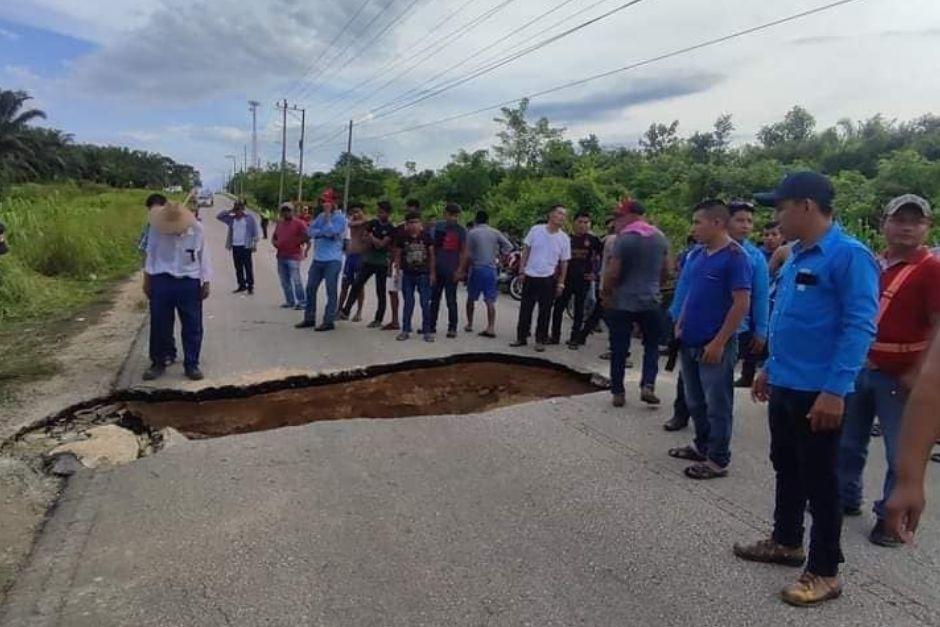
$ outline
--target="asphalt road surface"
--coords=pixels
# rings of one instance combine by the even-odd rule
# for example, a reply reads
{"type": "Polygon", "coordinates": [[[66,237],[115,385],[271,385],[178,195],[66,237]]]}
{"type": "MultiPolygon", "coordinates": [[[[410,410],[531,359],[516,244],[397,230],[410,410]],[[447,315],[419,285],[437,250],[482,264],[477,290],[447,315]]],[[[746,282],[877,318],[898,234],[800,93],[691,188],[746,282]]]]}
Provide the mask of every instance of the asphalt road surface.
{"type": "MultiPolygon", "coordinates": [[[[613,409],[607,393],[536,402],[475,415],[332,422],[191,442],[111,471],[81,472],[69,481],[0,617],[2,626],[63,625],[758,625],[940,625],[940,524],[934,464],[929,507],[917,545],[892,551],[867,543],[871,514],[844,522],[845,592],[840,600],[812,610],[791,609],[777,600],[777,590],[797,576],[796,569],[739,562],[730,554],[733,541],[761,538],[769,529],[773,494],[765,410],[738,392],[731,476],[723,480],[697,484],[681,476],[683,465],[664,454],[691,436],[663,432],[675,383],[671,375],[661,376],[662,409],[653,410],[639,404],[633,371],[625,409],[613,409]]],[[[191,389],[463,352],[508,351],[517,306],[502,298],[497,341],[464,334],[456,340],[395,342],[393,334],[343,322],[333,334],[293,329],[300,315],[283,309],[271,251],[263,244],[256,258],[256,295],[231,295],[235,278],[222,244],[224,231],[207,210],[204,218],[213,247],[216,277],[207,309],[203,383],[188,383],[177,366],[153,386],[191,389]]],[[[585,370],[605,372],[602,335],[578,352],[553,346],[544,357],[585,370]]],[[[141,386],[140,375],[147,364],[145,328],[121,377],[124,386],[141,386]]],[[[880,440],[874,440],[867,475],[868,501],[876,497],[885,462],[880,440]]]]}

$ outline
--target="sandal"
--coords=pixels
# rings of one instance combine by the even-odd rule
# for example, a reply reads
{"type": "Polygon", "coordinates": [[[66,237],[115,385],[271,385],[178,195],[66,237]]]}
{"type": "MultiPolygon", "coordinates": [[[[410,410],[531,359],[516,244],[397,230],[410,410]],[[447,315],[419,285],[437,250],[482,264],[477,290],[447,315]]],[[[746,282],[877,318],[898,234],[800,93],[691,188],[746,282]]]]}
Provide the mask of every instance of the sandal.
{"type": "Polygon", "coordinates": [[[699,480],[706,480],[726,477],[729,471],[725,468],[718,468],[706,463],[697,463],[685,468],[684,473],[688,478],[699,480]]]}
{"type": "Polygon", "coordinates": [[[693,446],[685,446],[668,449],[668,455],[674,458],[698,462],[704,462],[707,458],[696,450],[693,446]]]}
{"type": "Polygon", "coordinates": [[[479,335],[479,336],[487,338],[495,338],[497,334],[484,331],[477,334],[479,335]]]}

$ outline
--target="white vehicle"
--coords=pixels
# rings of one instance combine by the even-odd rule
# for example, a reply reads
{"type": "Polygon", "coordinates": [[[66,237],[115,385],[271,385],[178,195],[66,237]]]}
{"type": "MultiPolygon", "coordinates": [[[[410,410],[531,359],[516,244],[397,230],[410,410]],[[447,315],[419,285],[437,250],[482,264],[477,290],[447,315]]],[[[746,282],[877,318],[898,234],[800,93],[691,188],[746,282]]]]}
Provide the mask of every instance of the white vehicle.
{"type": "Polygon", "coordinates": [[[213,193],[209,190],[200,190],[197,196],[197,202],[199,207],[205,206],[212,207],[214,204],[214,197],[213,193]]]}

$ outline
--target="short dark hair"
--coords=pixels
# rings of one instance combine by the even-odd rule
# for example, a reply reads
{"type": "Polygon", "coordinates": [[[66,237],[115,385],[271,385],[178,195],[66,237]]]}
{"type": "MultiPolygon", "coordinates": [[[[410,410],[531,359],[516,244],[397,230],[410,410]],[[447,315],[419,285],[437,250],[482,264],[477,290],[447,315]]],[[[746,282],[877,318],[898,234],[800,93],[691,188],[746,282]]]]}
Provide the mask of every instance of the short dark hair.
{"type": "Polygon", "coordinates": [[[146,198],[145,205],[148,209],[153,207],[155,205],[163,205],[167,204],[168,200],[163,194],[157,193],[152,193],[146,198]]]}
{"type": "Polygon", "coordinates": [[[551,206],[549,211],[552,212],[559,209],[567,210],[566,206],[562,203],[556,203],[551,206]]]}
{"type": "Polygon", "coordinates": [[[421,208],[420,207],[420,203],[417,199],[413,198],[410,198],[406,200],[406,208],[415,209],[421,208]]]}
{"type": "Polygon", "coordinates": [[[452,215],[458,215],[462,212],[462,208],[458,203],[454,202],[446,202],[444,209],[445,213],[452,215]]]}
{"type": "Polygon", "coordinates": [[[489,217],[487,212],[483,210],[476,211],[474,222],[476,224],[487,224],[489,220],[489,217]]]}
{"type": "Polygon", "coordinates": [[[239,199],[234,202],[233,206],[233,210],[245,210],[246,208],[245,202],[243,200],[239,199]]]}
{"type": "Polygon", "coordinates": [[[730,213],[728,205],[723,200],[711,198],[703,200],[696,205],[693,210],[693,214],[700,211],[705,212],[710,218],[719,218],[726,222],[730,217],[730,213]]]}
{"type": "Polygon", "coordinates": [[[364,203],[360,202],[354,202],[350,204],[349,209],[350,210],[358,209],[362,210],[366,209],[364,203]]]}
{"type": "Polygon", "coordinates": [[[763,231],[766,231],[779,228],[779,222],[777,221],[772,221],[763,227],[763,231]]]}
{"type": "Polygon", "coordinates": [[[415,220],[421,221],[421,216],[419,212],[415,211],[408,211],[405,217],[405,221],[407,222],[415,220]]]}
{"type": "Polygon", "coordinates": [[[392,207],[391,203],[387,200],[382,200],[377,203],[378,210],[383,211],[387,213],[392,213],[392,207]]]}
{"type": "Polygon", "coordinates": [[[588,210],[580,210],[575,216],[575,220],[583,218],[587,218],[590,220],[592,219],[591,214],[588,210]]]}
{"type": "Polygon", "coordinates": [[[733,200],[728,203],[729,216],[733,216],[738,213],[744,211],[754,214],[755,210],[753,203],[741,200],[733,200]]]}

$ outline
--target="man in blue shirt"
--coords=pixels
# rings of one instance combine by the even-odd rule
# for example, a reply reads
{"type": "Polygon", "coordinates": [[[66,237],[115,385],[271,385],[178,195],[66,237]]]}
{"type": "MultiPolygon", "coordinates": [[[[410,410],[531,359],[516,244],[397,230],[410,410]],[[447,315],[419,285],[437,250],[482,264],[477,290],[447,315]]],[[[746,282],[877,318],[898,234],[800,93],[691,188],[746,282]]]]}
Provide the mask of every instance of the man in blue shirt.
{"type": "Polygon", "coordinates": [[[306,290],[306,304],[303,321],[295,326],[299,328],[315,327],[315,331],[329,331],[335,328],[334,322],[337,312],[337,302],[338,282],[343,260],[343,243],[347,228],[347,221],[345,215],[337,209],[334,191],[329,187],[321,196],[320,200],[323,210],[311,223],[307,233],[314,246],[314,258],[308,273],[308,282],[306,290]],[[319,287],[322,281],[326,282],[327,300],[322,323],[316,327],[316,300],[319,287]]]}
{"type": "Polygon", "coordinates": [[[737,356],[736,333],[750,306],[751,268],[747,253],[728,235],[729,208],[723,201],[711,199],[703,201],[696,206],[693,216],[693,234],[701,246],[693,250],[687,258],[673,304],[673,317],[676,321],[676,335],[682,343],[680,353],[685,400],[695,425],[694,445],[670,449],[669,456],[696,462],[685,469],[685,474],[692,479],[711,479],[727,476],[730,459],[733,401],[733,374],[737,356]]]}
{"type": "Polygon", "coordinates": [[[779,274],[775,304],[771,315],[769,339],[770,357],[753,382],[752,395],[759,402],[769,401],[772,464],[776,473],[776,498],[773,536],[750,545],[735,544],[734,553],[743,559],[799,566],[807,559],[803,549],[804,521],[807,501],[813,518],[808,560],[803,575],[780,593],[783,601],[798,606],[814,605],[840,596],[842,589],[837,570],[843,559],[840,545],[842,518],[837,471],[837,459],[846,395],[853,391],[854,384],[876,332],[879,267],[871,251],[832,222],[834,191],[829,179],[819,174],[805,171],[788,174],[774,192],[755,195],[760,204],[775,205],[781,231],[786,240],[798,240],[779,274]]]}
{"type": "Polygon", "coordinates": [[[754,222],[754,205],[744,201],[731,201],[729,205],[731,216],[729,223],[729,235],[740,244],[749,257],[752,273],[751,306],[749,313],[745,317],[738,332],[738,357],[742,362],[741,376],[735,383],[735,387],[751,388],[758,361],[763,355],[766,344],[769,314],[769,272],[765,255],[749,238],[753,230],[754,222]]]}

